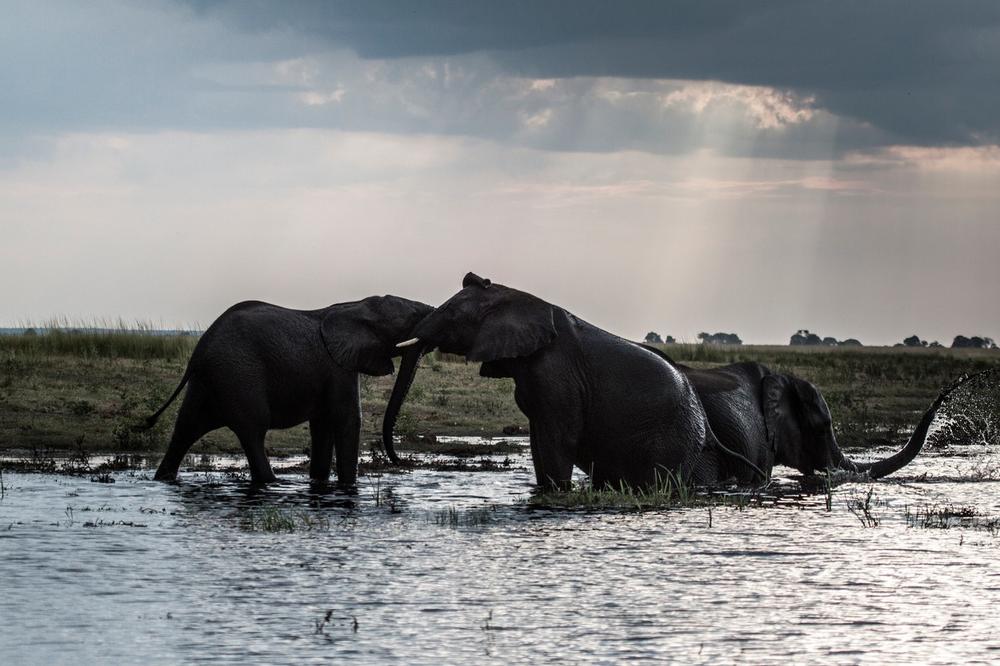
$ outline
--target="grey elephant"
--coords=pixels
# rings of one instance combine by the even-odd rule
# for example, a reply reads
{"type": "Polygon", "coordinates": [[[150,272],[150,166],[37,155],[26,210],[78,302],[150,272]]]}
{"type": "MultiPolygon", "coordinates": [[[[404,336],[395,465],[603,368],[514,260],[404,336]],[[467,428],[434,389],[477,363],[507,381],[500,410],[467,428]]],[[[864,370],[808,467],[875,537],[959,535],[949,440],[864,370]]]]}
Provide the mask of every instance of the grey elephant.
{"type": "Polygon", "coordinates": [[[563,488],[569,483],[574,465],[590,474],[595,485],[649,486],[672,473],[694,483],[715,483],[729,455],[715,437],[694,387],[684,374],[660,356],[586,322],[567,311],[530,294],[500,285],[470,273],[463,279],[463,288],[414,327],[411,339],[400,343],[405,352],[383,422],[383,443],[394,460],[392,430],[422,353],[435,348],[481,363],[481,376],[514,378],[516,403],[530,422],[530,445],[537,484],[563,488]]]}
{"type": "Polygon", "coordinates": [[[414,326],[433,310],[431,306],[394,296],[374,296],[359,301],[337,304],[319,310],[295,310],[257,301],[242,302],[228,309],[207,329],[195,347],[181,381],[166,403],[146,421],[150,427],[187,386],[168,448],[154,476],[159,480],[173,480],[188,449],[207,432],[226,426],[236,434],[248,460],[253,481],[268,482],[275,478],[264,449],[265,433],[270,429],[288,428],[308,421],[311,435],[310,478],[321,481],[328,479],[335,448],[338,483],[352,484],[356,481],[361,417],[358,373],[379,376],[393,372],[392,357],[400,353],[393,345],[410,334],[414,326]]]}
{"type": "Polygon", "coordinates": [[[720,473],[742,483],[749,483],[768,478],[774,465],[786,465],[806,475],[827,470],[839,470],[866,474],[871,478],[881,478],[897,471],[913,460],[922,448],[929,428],[939,408],[969,377],[964,377],[942,390],[922,416],[906,445],[892,456],[872,462],[860,463],[852,461],[843,454],[835,436],[830,409],[817,387],[805,380],[789,374],[777,373],[757,362],[744,362],[711,369],[697,369],[675,362],[661,350],[645,345],[640,345],[664,358],[685,375],[696,389],[715,435],[726,448],[739,454],[725,461],[728,468],[720,473]]]}

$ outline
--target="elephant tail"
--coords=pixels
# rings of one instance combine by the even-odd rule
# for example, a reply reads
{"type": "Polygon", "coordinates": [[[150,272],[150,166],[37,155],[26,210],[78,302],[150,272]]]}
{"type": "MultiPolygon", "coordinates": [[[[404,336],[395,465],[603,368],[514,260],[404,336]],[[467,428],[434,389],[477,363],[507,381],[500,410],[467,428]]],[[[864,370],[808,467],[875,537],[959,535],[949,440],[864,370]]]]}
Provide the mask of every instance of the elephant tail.
{"type": "Polygon", "coordinates": [[[152,428],[163,413],[172,403],[177,397],[188,382],[191,374],[191,365],[189,363],[182,378],[172,394],[160,408],[138,425],[133,428],[134,431],[144,431],[152,428]]]}

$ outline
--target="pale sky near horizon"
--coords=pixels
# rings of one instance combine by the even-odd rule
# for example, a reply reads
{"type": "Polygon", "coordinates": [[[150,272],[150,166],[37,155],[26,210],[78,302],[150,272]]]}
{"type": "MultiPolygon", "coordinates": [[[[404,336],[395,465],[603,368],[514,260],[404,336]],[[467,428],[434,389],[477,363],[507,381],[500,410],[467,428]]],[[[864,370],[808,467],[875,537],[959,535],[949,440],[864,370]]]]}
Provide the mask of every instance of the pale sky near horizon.
{"type": "Polygon", "coordinates": [[[1000,337],[1000,145],[1000,2],[791,2],[470,2],[239,2],[235,0],[101,0],[93,3],[0,1],[0,326],[51,319],[143,319],[168,327],[205,326],[236,300],[259,299],[304,309],[388,292],[438,305],[457,290],[467,270],[534,293],[614,332],[637,339],[650,330],[692,342],[699,331],[737,332],[747,343],[785,343],[796,330],[889,345],[913,334],[948,345],[956,334],[1000,337]]]}

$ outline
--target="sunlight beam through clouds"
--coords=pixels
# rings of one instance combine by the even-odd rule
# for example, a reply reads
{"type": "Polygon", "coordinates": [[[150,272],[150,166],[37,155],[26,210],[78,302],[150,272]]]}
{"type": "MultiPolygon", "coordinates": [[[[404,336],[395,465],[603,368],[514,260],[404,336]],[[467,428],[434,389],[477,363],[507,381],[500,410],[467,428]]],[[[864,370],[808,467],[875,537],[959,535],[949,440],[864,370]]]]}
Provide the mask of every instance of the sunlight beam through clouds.
{"type": "MultiPolygon", "coordinates": [[[[375,293],[400,293],[431,302],[443,301],[470,268],[544,295],[602,326],[635,337],[654,327],[691,341],[703,328],[735,329],[752,341],[778,342],[803,319],[823,319],[843,264],[855,261],[852,272],[874,284],[912,264],[912,257],[934,257],[945,251],[989,251],[946,236],[927,246],[915,232],[907,257],[871,256],[848,245],[832,265],[815,256],[830,250],[815,235],[827,215],[842,218],[844,204],[878,211],[880,200],[861,189],[848,195],[809,184],[830,177],[828,161],[746,160],[700,153],[698,159],[642,153],[551,153],[468,139],[297,130],[219,134],[73,135],[56,140],[51,159],[28,163],[3,178],[0,201],[8,242],[0,252],[0,279],[9,284],[23,274],[37,276],[37,287],[7,296],[7,305],[20,319],[50,316],[134,316],[172,323],[208,322],[226,305],[244,298],[261,298],[307,308],[375,293]],[[835,213],[828,213],[828,198],[839,200],[835,213]],[[26,251],[44,245],[44,255],[26,251]]],[[[858,318],[838,304],[840,336],[865,328],[870,338],[892,341],[899,317],[878,326],[875,311],[858,318]]],[[[909,229],[922,229],[926,198],[936,196],[919,173],[924,195],[906,203],[909,229]]],[[[928,325],[924,312],[912,312],[912,323],[930,336],[946,337],[948,321],[928,325]]],[[[960,292],[993,277],[975,269],[948,288],[960,292]]],[[[915,274],[913,290],[934,290],[915,274]]],[[[982,230],[984,241],[996,241],[995,227],[982,230]]]]}

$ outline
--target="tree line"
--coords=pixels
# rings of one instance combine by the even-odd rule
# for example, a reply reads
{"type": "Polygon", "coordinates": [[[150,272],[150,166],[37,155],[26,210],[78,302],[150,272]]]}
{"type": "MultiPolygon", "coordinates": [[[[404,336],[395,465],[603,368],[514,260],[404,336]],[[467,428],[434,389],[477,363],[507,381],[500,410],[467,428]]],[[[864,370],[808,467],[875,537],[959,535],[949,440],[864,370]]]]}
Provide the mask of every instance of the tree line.
{"type": "MultiPolygon", "coordinates": [[[[800,329],[790,337],[789,346],[864,347],[858,339],[850,338],[839,340],[831,336],[823,337],[806,329],[800,329]]],[[[972,336],[956,335],[952,342],[951,348],[998,349],[997,343],[991,338],[982,336],[972,336]]],[[[737,334],[721,332],[716,333],[700,332],[697,337],[701,344],[716,345],[743,345],[742,341],[737,334]]],[[[915,347],[942,348],[945,346],[937,341],[928,342],[916,335],[912,335],[895,344],[894,347],[915,347]]],[[[674,344],[678,341],[671,335],[662,336],[654,331],[649,331],[643,341],[648,344],[674,344]]]]}

